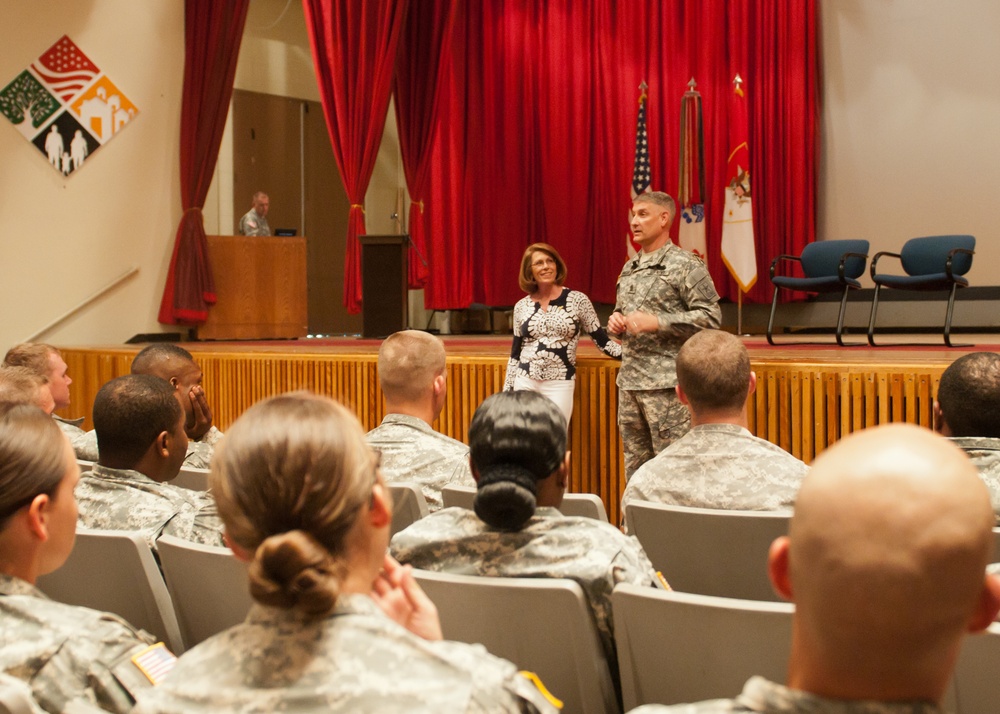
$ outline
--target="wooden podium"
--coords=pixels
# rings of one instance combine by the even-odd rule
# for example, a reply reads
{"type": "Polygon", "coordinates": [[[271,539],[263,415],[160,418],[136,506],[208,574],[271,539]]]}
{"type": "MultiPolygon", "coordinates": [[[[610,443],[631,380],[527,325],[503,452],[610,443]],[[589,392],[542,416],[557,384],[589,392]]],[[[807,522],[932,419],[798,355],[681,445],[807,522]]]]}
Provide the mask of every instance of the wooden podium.
{"type": "Polygon", "coordinates": [[[207,236],[208,254],[215,280],[217,303],[210,307],[207,322],[197,328],[198,339],[229,340],[285,339],[303,337],[308,334],[308,315],[306,259],[306,238],[300,237],[207,236]]]}
{"type": "Polygon", "coordinates": [[[383,338],[393,333],[408,328],[408,261],[409,235],[360,235],[358,239],[362,247],[362,289],[363,319],[362,338],[383,338]]]}

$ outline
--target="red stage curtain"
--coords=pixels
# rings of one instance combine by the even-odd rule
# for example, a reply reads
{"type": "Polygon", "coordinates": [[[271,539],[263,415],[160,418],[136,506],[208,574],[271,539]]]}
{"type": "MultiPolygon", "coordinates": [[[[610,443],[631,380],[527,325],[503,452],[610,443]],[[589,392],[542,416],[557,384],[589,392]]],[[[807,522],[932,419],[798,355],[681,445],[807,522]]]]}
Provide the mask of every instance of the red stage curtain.
{"type": "Polygon", "coordinates": [[[422,0],[418,8],[411,9],[407,14],[399,49],[393,89],[403,168],[411,200],[408,221],[410,238],[419,255],[411,249],[409,260],[409,287],[423,288],[429,272],[419,256],[427,256],[427,217],[424,209],[428,200],[429,160],[433,133],[438,124],[444,60],[450,51],[451,29],[455,0],[422,0]]]}
{"type": "Polygon", "coordinates": [[[185,67],[181,121],[180,158],[181,197],[184,213],[178,229],[158,318],[162,324],[198,324],[207,320],[208,306],[216,301],[214,281],[208,259],[202,209],[213,175],[230,102],[239,49],[242,38],[249,0],[185,0],[185,67]]]}
{"type": "Polygon", "coordinates": [[[345,265],[345,303],[350,313],[360,312],[362,296],[359,235],[365,234],[363,203],[379,148],[386,118],[398,45],[402,32],[407,0],[304,0],[304,12],[325,116],[334,154],[351,205],[348,223],[345,265]]]}
{"type": "MultiPolygon", "coordinates": [[[[520,297],[516,277],[521,252],[530,242],[545,241],[557,246],[569,266],[568,284],[603,302],[613,302],[617,275],[624,261],[638,84],[649,83],[649,135],[654,187],[676,193],[678,178],[679,116],[681,97],[693,75],[704,98],[708,264],[721,294],[736,299],[736,288],[719,258],[724,177],[728,148],[727,102],[731,88],[731,67],[745,55],[754,199],[759,274],[763,276],[773,254],[798,252],[815,237],[815,181],[817,144],[818,32],[815,0],[787,4],[776,0],[650,0],[632,2],[552,0],[485,0],[457,5],[441,105],[441,122],[430,153],[428,255],[431,265],[425,296],[428,309],[462,308],[473,302],[508,306],[520,297]],[[743,50],[730,48],[729,29],[743,37],[743,50]]],[[[748,298],[766,301],[768,281],[760,279],[748,298]]]]}

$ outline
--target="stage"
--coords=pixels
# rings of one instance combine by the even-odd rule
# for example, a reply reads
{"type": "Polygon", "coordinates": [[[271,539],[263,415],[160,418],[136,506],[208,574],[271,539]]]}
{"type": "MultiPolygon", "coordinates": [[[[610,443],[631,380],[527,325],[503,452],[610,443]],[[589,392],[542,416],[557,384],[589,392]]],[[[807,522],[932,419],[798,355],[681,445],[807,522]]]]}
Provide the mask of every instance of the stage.
{"type": "MultiPolygon", "coordinates": [[[[807,462],[843,435],[875,424],[903,421],[931,426],[933,399],[941,373],[958,355],[977,350],[1000,351],[1000,336],[993,334],[952,335],[955,342],[967,342],[969,346],[948,349],[937,335],[888,335],[880,338],[887,346],[838,347],[831,336],[808,336],[815,344],[769,346],[762,336],[744,337],[758,381],[749,409],[750,431],[775,443],[807,462]]],[[[378,425],[385,413],[376,375],[378,340],[346,337],[289,341],[183,343],[203,368],[205,387],[218,427],[224,431],[248,406],[268,396],[303,388],[336,398],[355,412],[366,430],[378,425]]],[[[615,380],[619,366],[585,339],[580,344],[574,414],[570,427],[571,491],[596,493],[604,500],[613,522],[618,520],[618,503],[625,484],[618,427],[615,380]]],[[[434,428],[465,442],[471,417],[481,400],[502,388],[511,337],[496,335],[445,335],[448,356],[448,403],[434,428]]],[[[104,382],[128,372],[132,358],[143,345],[60,346],[71,376],[71,407],[58,413],[66,417],[86,416],[88,430],[94,396],[104,382]]],[[[864,335],[849,335],[848,340],[864,341],[864,335]]],[[[784,343],[795,338],[780,336],[784,343]]]]}

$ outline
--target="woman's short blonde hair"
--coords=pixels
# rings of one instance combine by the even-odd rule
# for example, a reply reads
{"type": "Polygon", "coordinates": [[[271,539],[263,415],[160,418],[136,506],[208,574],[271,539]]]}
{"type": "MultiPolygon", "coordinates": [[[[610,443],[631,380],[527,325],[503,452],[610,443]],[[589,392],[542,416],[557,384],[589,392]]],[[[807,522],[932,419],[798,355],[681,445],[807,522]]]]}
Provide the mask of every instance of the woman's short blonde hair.
{"type": "Polygon", "coordinates": [[[538,287],[532,272],[531,259],[533,252],[542,252],[550,256],[555,261],[557,268],[555,283],[561,287],[564,283],[567,273],[566,264],[554,247],[546,243],[535,243],[527,247],[522,257],[519,279],[519,286],[526,293],[533,293],[538,287]]]}

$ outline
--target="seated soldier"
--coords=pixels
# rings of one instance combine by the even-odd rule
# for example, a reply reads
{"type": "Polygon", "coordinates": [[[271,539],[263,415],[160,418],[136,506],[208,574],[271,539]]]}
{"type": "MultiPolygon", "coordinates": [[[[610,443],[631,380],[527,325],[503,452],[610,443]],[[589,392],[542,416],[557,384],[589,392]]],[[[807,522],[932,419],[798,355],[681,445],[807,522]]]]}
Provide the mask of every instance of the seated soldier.
{"type": "Polygon", "coordinates": [[[125,713],[132,709],[136,695],[159,681],[173,663],[173,656],[147,634],[128,625],[119,616],[52,601],[34,586],[37,578],[60,568],[72,551],[78,515],[73,491],[80,473],[68,441],[48,415],[31,405],[0,404],[0,633],[0,673],[25,681],[38,705],[47,712],[73,712],[101,710],[125,713]],[[164,667],[150,667],[151,660],[164,667]]]}
{"type": "Polygon", "coordinates": [[[754,676],[736,698],[668,707],[649,705],[633,711],[646,713],[703,714],[741,712],[914,714],[938,712],[966,633],[985,629],[1000,609],[1000,579],[984,572],[992,550],[993,515],[988,494],[971,463],[954,444],[914,425],[895,424],[857,432],[833,445],[816,459],[800,490],[788,536],[779,537],[771,547],[768,570],[777,593],[795,603],[787,687],[754,676]]]}
{"type": "Polygon", "coordinates": [[[678,398],[691,413],[691,430],[639,468],[629,481],[622,497],[622,512],[629,501],[649,501],[690,507],[760,511],[790,508],[808,467],[801,461],[774,444],[754,436],[747,428],[746,404],[756,385],[756,375],[751,371],[748,352],[740,340],[731,334],[716,330],[703,330],[690,337],[680,349],[676,361],[678,398]]]}
{"type": "Polygon", "coordinates": [[[468,462],[469,447],[432,429],[432,425],[443,409],[447,397],[445,348],[441,339],[424,332],[407,330],[390,335],[380,346],[378,360],[379,381],[386,404],[386,415],[381,424],[367,434],[368,443],[381,454],[381,469],[387,483],[406,481],[418,484],[432,512],[442,507],[441,489],[448,484],[474,486],[468,462]]]}
{"type": "Polygon", "coordinates": [[[1000,522],[1000,355],[992,352],[976,352],[959,357],[942,374],[934,407],[934,424],[937,431],[947,437],[967,454],[976,466],[989,491],[998,525],[1000,522]]]}
{"type": "MultiPolygon", "coordinates": [[[[183,467],[209,469],[214,447],[223,438],[223,433],[212,424],[213,415],[201,385],[203,375],[201,369],[187,350],[170,343],[154,343],[141,350],[132,361],[131,374],[156,376],[167,381],[176,389],[185,413],[185,432],[189,438],[183,467]]],[[[87,449],[96,451],[96,434],[89,431],[87,449]]]]}
{"type": "Polygon", "coordinates": [[[609,524],[587,517],[564,517],[558,510],[567,486],[569,467],[565,416],[556,404],[546,397],[533,391],[511,391],[493,394],[477,408],[469,429],[472,471],[478,485],[473,512],[462,508],[445,508],[419,520],[392,538],[389,551],[398,561],[420,569],[480,576],[569,578],[578,582],[586,595],[613,675],[617,679],[610,597],[615,585],[622,582],[652,586],[658,576],[638,541],[609,524]]]}
{"type": "Polygon", "coordinates": [[[54,407],[54,402],[46,380],[27,367],[10,366],[0,366],[0,402],[35,405],[51,416],[54,407]]]}
{"type": "Polygon", "coordinates": [[[174,388],[166,381],[150,375],[126,375],[107,382],[99,391],[95,399],[93,415],[100,456],[92,471],[84,474],[77,489],[81,525],[90,528],[141,531],[154,548],[157,537],[164,533],[199,543],[222,546],[221,525],[209,495],[173,486],[168,482],[177,476],[186,452],[187,436],[184,430],[185,417],[174,388]]]}
{"type": "Polygon", "coordinates": [[[53,417],[61,429],[69,438],[78,458],[93,461],[97,458],[96,449],[81,426],[85,418],[65,419],[52,412],[69,407],[71,401],[69,387],[72,381],[68,374],[68,368],[57,347],[42,343],[22,343],[9,349],[4,360],[4,365],[24,367],[30,370],[45,381],[54,403],[53,407],[47,410],[53,417]]]}

